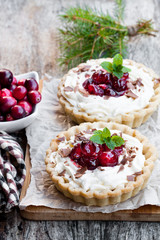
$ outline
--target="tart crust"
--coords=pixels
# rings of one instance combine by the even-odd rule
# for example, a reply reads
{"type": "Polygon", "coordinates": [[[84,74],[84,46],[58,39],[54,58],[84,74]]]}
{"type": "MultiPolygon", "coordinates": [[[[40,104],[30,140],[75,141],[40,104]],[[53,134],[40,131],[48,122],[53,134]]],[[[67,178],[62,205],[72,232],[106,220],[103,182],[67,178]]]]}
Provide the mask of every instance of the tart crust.
{"type": "Polygon", "coordinates": [[[154,146],[150,144],[147,138],[142,135],[136,130],[132,129],[125,125],[114,123],[97,122],[93,123],[83,123],[78,126],[71,127],[68,131],[63,132],[57,136],[57,138],[52,140],[49,148],[46,153],[45,163],[46,165],[46,169],[55,185],[58,190],[63,193],[66,197],[70,198],[76,202],[80,202],[86,205],[104,206],[118,203],[126,200],[134,196],[141,190],[145,187],[148,180],[150,176],[154,166],[154,162],[157,158],[157,152],[154,146]],[[72,136],[80,132],[81,131],[98,128],[103,128],[107,127],[111,130],[119,130],[126,134],[137,138],[143,145],[143,153],[145,157],[144,167],[142,169],[142,174],[137,176],[135,181],[130,181],[125,184],[124,188],[119,188],[117,187],[113,190],[106,190],[101,192],[95,191],[84,191],[84,189],[80,187],[78,188],[73,188],[70,184],[65,178],[64,176],[58,176],[58,174],[55,170],[55,165],[54,158],[52,164],[50,161],[50,156],[53,151],[57,151],[58,147],[58,139],[65,136],[67,140],[72,136]]]}
{"type": "MultiPolygon", "coordinates": [[[[64,77],[62,78],[58,88],[58,95],[57,93],[60,102],[67,115],[69,115],[72,120],[78,123],[87,122],[103,121],[107,122],[111,122],[113,121],[117,123],[121,123],[130,126],[131,128],[135,128],[140,126],[142,124],[148,120],[148,119],[153,113],[157,108],[160,102],[160,81],[156,84],[154,84],[154,94],[147,105],[144,108],[130,112],[123,114],[118,114],[117,116],[113,117],[101,117],[89,115],[88,113],[77,110],[73,107],[61,93],[61,89],[64,88],[65,82],[67,77],[70,72],[69,70],[68,74],[64,75],[64,77]]],[[[129,63],[131,65],[136,64],[137,68],[143,68],[147,69],[148,74],[152,77],[153,81],[158,78],[158,76],[152,69],[148,68],[142,64],[140,63],[135,63],[134,61],[126,59],[129,63]]],[[[111,60],[111,58],[107,58],[103,60],[106,61],[111,60]]],[[[79,67],[84,66],[84,62],[78,66],[79,67]]],[[[76,70],[76,68],[75,68],[71,70],[76,70]]]]}

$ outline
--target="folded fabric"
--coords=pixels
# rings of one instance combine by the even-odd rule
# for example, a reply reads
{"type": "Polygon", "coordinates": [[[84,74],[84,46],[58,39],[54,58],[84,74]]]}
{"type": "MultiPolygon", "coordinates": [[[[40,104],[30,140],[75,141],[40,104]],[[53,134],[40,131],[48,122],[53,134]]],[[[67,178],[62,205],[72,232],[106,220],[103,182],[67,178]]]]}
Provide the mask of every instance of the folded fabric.
{"type": "Polygon", "coordinates": [[[6,212],[10,211],[13,207],[18,205],[19,201],[20,192],[25,179],[26,173],[24,158],[22,149],[20,146],[13,137],[7,134],[6,132],[0,131],[0,212],[6,212]]]}

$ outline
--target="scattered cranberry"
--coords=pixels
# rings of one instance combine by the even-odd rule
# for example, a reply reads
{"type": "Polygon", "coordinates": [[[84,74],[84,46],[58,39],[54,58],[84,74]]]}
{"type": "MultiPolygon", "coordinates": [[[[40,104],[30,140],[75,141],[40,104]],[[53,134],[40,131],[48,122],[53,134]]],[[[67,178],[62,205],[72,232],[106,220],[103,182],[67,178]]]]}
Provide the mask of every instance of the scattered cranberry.
{"type": "Polygon", "coordinates": [[[24,86],[25,84],[26,79],[20,79],[19,81],[18,79],[17,85],[24,86]]]}
{"type": "Polygon", "coordinates": [[[12,107],[11,110],[11,116],[15,119],[19,119],[25,117],[26,115],[26,114],[25,110],[22,106],[16,105],[12,107]]]}
{"type": "Polygon", "coordinates": [[[0,98],[6,96],[12,96],[12,92],[6,88],[2,88],[4,89],[0,90],[0,98]]]}
{"type": "Polygon", "coordinates": [[[6,121],[13,121],[15,119],[11,116],[12,115],[8,113],[6,116],[6,121]]]}
{"type": "Polygon", "coordinates": [[[28,94],[28,100],[29,100],[31,104],[36,104],[40,102],[41,100],[41,93],[35,90],[31,90],[33,91],[29,91],[28,94]]]}
{"type": "Polygon", "coordinates": [[[12,72],[7,69],[1,69],[0,72],[0,83],[3,87],[7,87],[10,86],[13,80],[13,76],[12,72]]]}
{"type": "Polygon", "coordinates": [[[24,108],[25,112],[26,112],[26,116],[30,115],[32,112],[32,106],[29,102],[22,100],[18,102],[18,106],[19,105],[24,108]]]}
{"type": "Polygon", "coordinates": [[[25,86],[28,91],[34,90],[38,90],[39,87],[37,81],[34,79],[27,79],[25,82],[25,86]]]}
{"type": "Polygon", "coordinates": [[[17,86],[13,91],[13,95],[17,100],[21,100],[22,99],[26,96],[27,92],[27,89],[23,86],[17,86]]]}
{"type": "Polygon", "coordinates": [[[113,167],[114,166],[118,164],[118,158],[116,154],[112,151],[108,151],[106,152],[102,152],[99,157],[99,159],[101,166],[113,167]]]}
{"type": "Polygon", "coordinates": [[[10,109],[12,107],[17,104],[17,100],[14,98],[9,96],[5,96],[5,97],[0,98],[0,111],[4,113],[8,112],[10,109]]]}

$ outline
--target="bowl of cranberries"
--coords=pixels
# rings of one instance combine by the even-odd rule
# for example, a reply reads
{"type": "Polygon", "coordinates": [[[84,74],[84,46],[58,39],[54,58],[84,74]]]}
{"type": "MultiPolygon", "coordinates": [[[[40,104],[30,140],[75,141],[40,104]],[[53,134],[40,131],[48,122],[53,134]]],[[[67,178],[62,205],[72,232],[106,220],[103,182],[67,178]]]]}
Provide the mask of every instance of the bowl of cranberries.
{"type": "Polygon", "coordinates": [[[37,72],[31,72],[23,74],[17,76],[13,76],[13,74],[10,70],[6,69],[0,69],[0,130],[11,132],[17,131],[25,128],[32,123],[36,116],[38,110],[36,105],[41,101],[41,94],[39,91],[39,77],[37,72]]]}

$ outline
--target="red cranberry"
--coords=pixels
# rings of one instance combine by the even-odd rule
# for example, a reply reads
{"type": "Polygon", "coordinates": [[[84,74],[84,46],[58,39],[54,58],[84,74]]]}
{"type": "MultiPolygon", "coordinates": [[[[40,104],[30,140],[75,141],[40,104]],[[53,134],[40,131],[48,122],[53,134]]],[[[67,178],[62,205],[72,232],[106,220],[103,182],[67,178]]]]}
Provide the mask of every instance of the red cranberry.
{"type": "Polygon", "coordinates": [[[31,114],[32,112],[32,106],[29,102],[22,100],[18,102],[18,106],[19,105],[25,109],[26,115],[27,116],[31,114]]]}
{"type": "Polygon", "coordinates": [[[17,85],[17,80],[14,76],[13,78],[12,85],[15,84],[13,85],[17,85]]]}
{"type": "Polygon", "coordinates": [[[12,116],[10,115],[12,114],[7,114],[6,117],[6,121],[13,121],[14,120],[12,116]]]}
{"type": "Polygon", "coordinates": [[[127,83],[125,79],[123,79],[123,77],[120,79],[119,79],[115,77],[114,76],[112,83],[113,89],[114,89],[118,92],[120,92],[126,90],[127,90],[127,83]]]}
{"type": "Polygon", "coordinates": [[[99,165],[99,160],[96,158],[91,158],[87,161],[86,162],[87,169],[92,170],[96,169],[99,165]]]}
{"type": "Polygon", "coordinates": [[[92,94],[102,96],[104,95],[104,90],[99,87],[99,86],[92,84],[91,83],[88,87],[88,90],[90,94],[92,94]]]}
{"type": "Polygon", "coordinates": [[[82,155],[81,150],[81,146],[82,145],[78,144],[75,146],[74,147],[71,152],[70,154],[70,158],[73,160],[78,160],[81,156],[82,155]]]}
{"type": "Polygon", "coordinates": [[[23,78],[23,79],[18,80],[17,85],[24,86],[25,84],[26,79],[23,78]]]}
{"type": "Polygon", "coordinates": [[[11,84],[10,88],[9,89],[13,94],[13,90],[18,86],[14,84],[11,84]]]}
{"type": "Polygon", "coordinates": [[[103,166],[112,167],[118,164],[118,158],[116,154],[112,151],[107,151],[109,152],[102,152],[99,157],[100,165],[103,166]]]}
{"type": "Polygon", "coordinates": [[[33,91],[29,91],[28,94],[28,99],[31,103],[32,104],[36,104],[40,102],[41,100],[41,93],[35,90],[31,90],[33,91]]]}
{"type": "Polygon", "coordinates": [[[4,113],[8,112],[10,109],[12,107],[17,104],[17,102],[15,98],[8,96],[4,97],[3,96],[0,100],[0,111],[4,113]]]}
{"type": "Polygon", "coordinates": [[[12,96],[12,92],[6,88],[2,88],[4,89],[0,90],[0,98],[6,96],[12,96]]]}
{"type": "Polygon", "coordinates": [[[5,120],[4,116],[0,113],[0,122],[4,121],[5,120]]]}
{"type": "Polygon", "coordinates": [[[110,81],[110,73],[104,73],[104,72],[100,70],[100,71],[93,73],[92,77],[93,81],[93,83],[98,84],[104,84],[110,81]]]}
{"type": "Polygon", "coordinates": [[[87,142],[82,142],[81,144],[81,148],[83,155],[90,157],[95,153],[96,149],[96,147],[93,142],[89,141],[87,142]]]}
{"type": "Polygon", "coordinates": [[[118,156],[122,153],[124,145],[119,146],[121,147],[116,147],[114,150],[114,151],[118,156]]]}
{"type": "Polygon", "coordinates": [[[7,69],[1,69],[0,72],[0,83],[3,87],[7,87],[10,86],[13,80],[13,75],[11,71],[7,69]]]}
{"type": "Polygon", "coordinates": [[[88,86],[91,84],[92,80],[93,79],[88,79],[83,82],[83,87],[87,90],[88,90],[88,86]]]}
{"type": "Polygon", "coordinates": [[[27,89],[23,86],[17,86],[13,91],[13,95],[16,99],[20,100],[24,98],[25,97],[27,93],[27,89]]]}
{"type": "Polygon", "coordinates": [[[18,105],[16,105],[12,107],[11,110],[11,115],[14,119],[18,119],[22,118],[26,116],[26,113],[24,108],[18,105]]]}
{"type": "Polygon", "coordinates": [[[38,90],[39,87],[37,81],[34,79],[26,79],[25,84],[26,89],[29,91],[34,90],[38,90]]]}
{"type": "Polygon", "coordinates": [[[116,95],[116,93],[113,89],[109,88],[104,91],[105,93],[105,95],[115,97],[116,95]]]}

